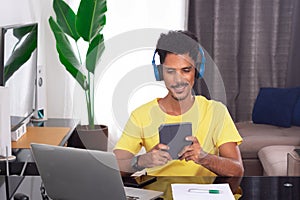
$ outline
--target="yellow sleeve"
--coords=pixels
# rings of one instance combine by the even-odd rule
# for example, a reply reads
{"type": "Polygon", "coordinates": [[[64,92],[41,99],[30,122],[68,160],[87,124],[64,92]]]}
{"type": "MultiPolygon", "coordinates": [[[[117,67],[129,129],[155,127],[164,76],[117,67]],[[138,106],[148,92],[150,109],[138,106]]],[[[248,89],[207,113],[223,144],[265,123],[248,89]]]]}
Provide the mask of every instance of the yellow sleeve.
{"type": "Polygon", "coordinates": [[[224,114],[223,123],[220,130],[219,129],[220,133],[218,136],[216,145],[219,147],[223,144],[229,142],[236,142],[238,145],[242,143],[242,138],[239,133],[228,111],[226,107],[224,105],[224,114]]]}
{"type": "Polygon", "coordinates": [[[125,127],[121,137],[114,148],[115,149],[125,150],[130,152],[134,154],[137,154],[140,150],[143,144],[142,141],[142,129],[135,117],[134,114],[135,113],[132,113],[125,127]]]}

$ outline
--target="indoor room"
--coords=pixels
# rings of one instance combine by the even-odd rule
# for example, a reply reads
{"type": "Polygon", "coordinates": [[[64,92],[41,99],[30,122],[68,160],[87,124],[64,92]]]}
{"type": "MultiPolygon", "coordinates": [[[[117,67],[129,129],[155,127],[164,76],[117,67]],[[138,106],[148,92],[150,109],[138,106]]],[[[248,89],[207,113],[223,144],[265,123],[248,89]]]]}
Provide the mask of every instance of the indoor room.
{"type": "Polygon", "coordinates": [[[300,22],[300,1],[294,0],[142,0],[0,0],[0,199],[162,199],[299,199],[300,177],[300,22]]]}

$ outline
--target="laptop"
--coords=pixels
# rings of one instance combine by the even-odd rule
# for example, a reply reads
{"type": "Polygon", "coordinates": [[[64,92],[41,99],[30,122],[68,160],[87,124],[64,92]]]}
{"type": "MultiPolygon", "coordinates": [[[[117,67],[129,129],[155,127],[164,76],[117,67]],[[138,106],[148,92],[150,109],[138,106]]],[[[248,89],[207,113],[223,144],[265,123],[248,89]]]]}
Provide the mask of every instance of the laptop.
{"type": "Polygon", "coordinates": [[[116,159],[114,153],[99,151],[56,146],[41,144],[31,144],[32,153],[37,165],[37,167],[44,185],[48,196],[53,199],[73,200],[94,199],[113,199],[111,200],[133,199],[144,200],[155,199],[162,195],[164,192],[142,189],[124,187],[123,184],[116,159]]]}

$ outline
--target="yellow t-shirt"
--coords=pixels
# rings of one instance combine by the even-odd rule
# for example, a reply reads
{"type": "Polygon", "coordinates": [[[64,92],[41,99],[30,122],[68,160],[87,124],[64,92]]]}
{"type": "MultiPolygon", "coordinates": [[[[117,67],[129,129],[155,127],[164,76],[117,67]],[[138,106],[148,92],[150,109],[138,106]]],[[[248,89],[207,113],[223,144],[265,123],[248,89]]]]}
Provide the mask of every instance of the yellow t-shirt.
{"type": "MultiPolygon", "coordinates": [[[[240,144],[242,140],[226,107],[222,103],[212,100],[208,100],[202,96],[196,96],[193,106],[184,114],[178,116],[174,116],[167,114],[161,110],[158,103],[158,99],[155,99],[143,105],[132,112],[121,137],[114,149],[119,149],[126,150],[134,154],[138,153],[143,146],[147,152],[159,143],[159,134],[158,129],[160,125],[169,123],[190,122],[192,123],[192,132],[194,136],[196,136],[203,150],[208,153],[217,155],[219,154],[218,149],[222,144],[229,142],[236,142],[240,144]]],[[[147,168],[147,174],[155,176],[215,176],[215,174],[202,166],[191,161],[187,162],[178,160],[172,160],[163,166],[151,168],[147,168]]]]}

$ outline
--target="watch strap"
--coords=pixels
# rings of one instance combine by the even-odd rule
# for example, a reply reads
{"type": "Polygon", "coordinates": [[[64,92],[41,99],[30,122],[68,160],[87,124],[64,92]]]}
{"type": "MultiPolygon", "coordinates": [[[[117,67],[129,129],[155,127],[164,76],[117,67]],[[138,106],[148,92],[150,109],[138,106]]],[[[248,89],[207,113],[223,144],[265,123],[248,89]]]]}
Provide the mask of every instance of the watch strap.
{"type": "Polygon", "coordinates": [[[140,155],[136,156],[134,156],[131,161],[131,166],[134,170],[139,171],[143,170],[144,168],[138,165],[138,162],[140,155]]]}

